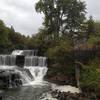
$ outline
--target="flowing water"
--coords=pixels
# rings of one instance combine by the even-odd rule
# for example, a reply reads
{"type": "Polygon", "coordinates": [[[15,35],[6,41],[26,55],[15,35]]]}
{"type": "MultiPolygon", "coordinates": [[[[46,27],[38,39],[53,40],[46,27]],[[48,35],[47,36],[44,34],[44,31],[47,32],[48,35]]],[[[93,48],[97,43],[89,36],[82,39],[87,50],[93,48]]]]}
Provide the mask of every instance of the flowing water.
{"type": "MultiPolygon", "coordinates": [[[[15,88],[13,88],[6,90],[2,90],[4,91],[0,93],[3,97],[3,100],[57,100],[53,98],[52,97],[50,93],[50,90],[56,86],[44,81],[43,79],[47,72],[48,68],[47,69],[46,57],[41,57],[37,56],[37,50],[16,50],[14,51],[13,51],[11,55],[0,55],[0,71],[5,70],[8,75],[11,71],[11,69],[14,73],[18,73],[22,82],[22,87],[18,88],[19,87],[15,88]],[[24,65],[23,68],[21,68],[18,66],[16,66],[16,57],[20,55],[25,57],[24,65]]],[[[11,82],[13,80],[10,80],[10,84],[11,82]]],[[[59,89],[58,87],[57,89],[59,89]]]]}
{"type": "Polygon", "coordinates": [[[45,100],[46,97],[42,95],[44,94],[42,93],[47,93],[50,89],[50,87],[46,85],[42,86],[42,85],[37,86],[39,85],[36,86],[36,85],[32,86],[24,87],[8,90],[7,90],[3,93],[2,94],[3,96],[3,100],[40,100],[44,99],[45,100]]]}

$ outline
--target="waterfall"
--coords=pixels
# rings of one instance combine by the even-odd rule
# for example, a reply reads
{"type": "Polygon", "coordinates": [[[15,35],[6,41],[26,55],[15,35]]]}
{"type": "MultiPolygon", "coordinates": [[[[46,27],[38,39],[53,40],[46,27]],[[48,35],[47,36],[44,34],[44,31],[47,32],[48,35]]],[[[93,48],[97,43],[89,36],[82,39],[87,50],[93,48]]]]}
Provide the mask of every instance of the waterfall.
{"type": "Polygon", "coordinates": [[[26,71],[24,73],[24,70],[21,74],[22,77],[24,81],[23,82],[24,85],[37,84],[39,84],[43,82],[43,79],[46,74],[47,70],[47,67],[25,67],[26,71]],[[26,72],[27,72],[27,73],[26,74],[26,72]]]}
{"type": "Polygon", "coordinates": [[[23,50],[14,50],[12,53],[12,55],[22,55],[23,50]]]}
{"type": "Polygon", "coordinates": [[[39,57],[37,54],[37,50],[14,50],[11,55],[0,55],[0,71],[3,72],[1,71],[2,69],[5,73],[6,75],[7,73],[8,77],[9,82],[7,83],[14,84],[14,81],[16,86],[16,80],[17,80],[17,84],[21,79],[23,85],[29,85],[41,83],[43,82],[43,79],[46,74],[47,70],[46,57],[39,57]],[[16,64],[18,61],[17,56],[21,57],[24,62],[23,67],[18,66],[19,64],[18,65],[16,64]],[[14,77],[14,73],[16,74],[14,77]],[[16,78],[17,76],[17,79],[16,78]]]}
{"type": "Polygon", "coordinates": [[[14,68],[14,67],[16,63],[16,56],[12,55],[0,55],[0,69],[5,69],[14,68]]]}
{"type": "Polygon", "coordinates": [[[36,66],[39,67],[37,66],[43,67],[47,66],[46,63],[46,57],[42,57],[32,56],[26,56],[25,59],[25,66],[28,66],[26,67],[31,66],[36,66]]]}
{"type": "Polygon", "coordinates": [[[38,52],[38,50],[14,50],[12,53],[12,55],[18,55],[31,56],[36,56],[38,52]]]}
{"type": "MultiPolygon", "coordinates": [[[[27,81],[29,82],[26,82],[30,84],[31,83],[36,83],[36,84],[43,81],[44,76],[45,76],[47,71],[47,67],[45,66],[47,66],[46,61],[46,57],[30,56],[26,56],[25,59],[25,64],[24,69],[26,69],[27,70],[29,75],[28,76],[30,76],[31,73],[31,79],[30,81],[30,77],[27,77],[27,81]]],[[[22,75],[27,76],[27,74],[28,73],[22,75]]]]}
{"type": "Polygon", "coordinates": [[[6,65],[10,66],[14,66],[16,62],[16,56],[11,55],[13,56],[9,55],[0,55],[0,65],[5,65],[6,67],[6,65]]]}

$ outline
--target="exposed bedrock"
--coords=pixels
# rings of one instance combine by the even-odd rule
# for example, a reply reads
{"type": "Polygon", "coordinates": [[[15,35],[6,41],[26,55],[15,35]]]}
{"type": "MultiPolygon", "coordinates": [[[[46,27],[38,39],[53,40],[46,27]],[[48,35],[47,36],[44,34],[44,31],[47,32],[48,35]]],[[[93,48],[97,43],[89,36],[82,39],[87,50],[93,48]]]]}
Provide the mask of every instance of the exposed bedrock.
{"type": "Polygon", "coordinates": [[[16,70],[5,70],[7,71],[3,70],[1,71],[0,72],[0,88],[4,88],[17,87],[21,86],[22,84],[21,78],[19,73],[17,72],[14,71],[16,70]]]}

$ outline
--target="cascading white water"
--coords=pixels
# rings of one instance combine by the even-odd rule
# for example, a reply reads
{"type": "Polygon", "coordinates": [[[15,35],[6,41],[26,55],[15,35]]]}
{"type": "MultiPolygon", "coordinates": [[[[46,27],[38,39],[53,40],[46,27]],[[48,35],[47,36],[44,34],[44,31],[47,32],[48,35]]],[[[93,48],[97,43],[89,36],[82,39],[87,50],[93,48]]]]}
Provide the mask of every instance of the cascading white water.
{"type": "Polygon", "coordinates": [[[5,65],[14,66],[16,62],[16,56],[4,55],[0,55],[0,65],[5,65]]]}
{"type": "Polygon", "coordinates": [[[0,69],[10,69],[14,68],[14,67],[16,63],[16,56],[12,55],[0,55],[0,69]]]}
{"type": "Polygon", "coordinates": [[[12,55],[24,55],[25,57],[25,63],[23,68],[24,69],[20,71],[20,74],[24,85],[37,84],[43,82],[43,79],[46,74],[47,70],[46,57],[40,57],[36,56],[37,52],[37,50],[22,50],[24,51],[20,50],[22,51],[18,50],[14,50],[16,51],[13,51],[12,55]]]}
{"type": "Polygon", "coordinates": [[[28,73],[22,72],[24,73],[21,73],[23,79],[23,81],[24,79],[23,84],[26,85],[39,84],[43,82],[43,79],[46,74],[47,70],[47,67],[35,67],[31,66],[33,67],[29,66],[31,67],[25,67],[24,66],[25,70],[26,68],[28,73]]]}
{"type": "Polygon", "coordinates": [[[19,74],[23,84],[24,85],[37,84],[43,82],[43,79],[47,71],[46,57],[42,57],[36,56],[37,52],[37,50],[16,50],[14,51],[13,51],[11,55],[0,55],[0,70],[9,71],[9,74],[14,72],[18,73],[19,74]],[[17,56],[22,56],[26,59],[21,59],[25,61],[23,68],[20,68],[20,67],[16,65],[16,58],[18,61],[17,56]],[[12,72],[11,71],[11,70],[14,71],[12,72]]]}
{"type": "Polygon", "coordinates": [[[12,53],[12,55],[22,55],[23,50],[14,50],[12,53]]]}
{"type": "Polygon", "coordinates": [[[37,66],[38,68],[38,66],[42,67],[46,67],[47,66],[46,63],[46,57],[42,57],[34,56],[26,56],[25,59],[25,66],[29,67],[30,66],[37,66]]]}
{"type": "Polygon", "coordinates": [[[27,78],[27,83],[32,84],[32,83],[35,84],[36,83],[37,84],[43,81],[44,76],[45,76],[47,71],[46,62],[46,57],[31,56],[30,56],[26,56],[25,59],[25,64],[24,69],[27,69],[29,75],[30,73],[32,78],[30,80],[30,77],[27,77],[27,74],[24,74],[24,78],[27,78]]]}
{"type": "Polygon", "coordinates": [[[31,56],[36,56],[38,51],[36,50],[14,50],[12,53],[12,55],[18,55],[31,56]]]}

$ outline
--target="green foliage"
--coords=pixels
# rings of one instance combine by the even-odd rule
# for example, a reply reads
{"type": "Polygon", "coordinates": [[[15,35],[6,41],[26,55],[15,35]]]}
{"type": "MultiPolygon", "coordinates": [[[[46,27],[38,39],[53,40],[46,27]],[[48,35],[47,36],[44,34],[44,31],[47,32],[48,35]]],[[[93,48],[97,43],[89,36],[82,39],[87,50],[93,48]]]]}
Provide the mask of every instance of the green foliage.
{"type": "Polygon", "coordinates": [[[7,31],[7,29],[6,29],[4,24],[3,21],[0,20],[0,45],[4,45],[8,44],[7,31]]]}
{"type": "Polygon", "coordinates": [[[95,23],[94,21],[95,30],[95,34],[98,36],[100,36],[100,21],[96,21],[95,23]]]}
{"type": "Polygon", "coordinates": [[[71,44],[72,44],[70,40],[65,40],[67,41],[63,40],[60,40],[56,45],[55,47],[48,48],[47,53],[48,54],[46,54],[49,60],[49,66],[48,64],[50,74],[55,75],[59,74],[68,76],[69,75],[74,75],[75,70],[74,67],[74,62],[73,53],[70,51],[73,49],[71,44]]]}
{"type": "Polygon", "coordinates": [[[93,46],[99,46],[100,44],[100,37],[98,36],[90,36],[87,43],[89,48],[93,48],[93,46]]]}
{"type": "Polygon", "coordinates": [[[8,31],[6,27],[5,26],[5,25],[1,19],[0,22],[0,54],[1,52],[4,53],[8,50],[6,50],[10,45],[10,41],[8,39],[8,31]]]}
{"type": "Polygon", "coordinates": [[[100,61],[99,63],[100,59],[98,58],[97,58],[93,60],[88,64],[90,65],[84,66],[84,67],[82,71],[81,72],[81,81],[80,79],[81,83],[81,87],[83,87],[84,89],[84,87],[88,89],[94,89],[95,90],[100,89],[100,61]]]}
{"type": "Polygon", "coordinates": [[[88,25],[89,29],[88,29],[88,32],[89,32],[89,37],[87,43],[89,47],[93,47],[93,46],[100,47],[100,24],[99,21],[98,22],[94,22],[93,20],[89,20],[89,23],[88,23],[89,25],[88,25]],[[90,23],[90,24],[89,23],[90,23]]]}
{"type": "Polygon", "coordinates": [[[92,33],[95,33],[95,23],[92,16],[90,16],[88,21],[87,22],[88,27],[87,28],[87,33],[90,35],[95,35],[92,33]]]}
{"type": "Polygon", "coordinates": [[[21,33],[15,32],[15,31],[13,27],[11,25],[11,28],[6,27],[6,25],[2,22],[4,21],[0,20],[0,54],[4,53],[8,53],[13,51],[11,50],[18,49],[23,49],[28,48],[28,44],[27,44],[29,40],[28,39],[28,38],[23,35],[19,34],[21,33]]]}
{"type": "Polygon", "coordinates": [[[62,56],[61,57],[64,56],[65,53],[66,55],[66,53],[71,51],[72,49],[71,41],[69,40],[70,41],[66,40],[67,41],[60,40],[62,41],[59,41],[57,45],[54,47],[49,48],[47,52],[48,56],[51,58],[56,56],[60,56],[58,57],[62,56]]]}
{"type": "Polygon", "coordinates": [[[44,13],[45,17],[44,19],[44,23],[43,23],[45,27],[45,28],[47,31],[47,33],[52,34],[53,34],[55,38],[59,37],[60,33],[63,34],[67,32],[72,33],[76,31],[74,30],[80,30],[81,27],[83,22],[85,19],[85,3],[81,1],[75,0],[39,0],[36,4],[36,11],[42,13],[40,12],[44,13]]]}
{"type": "Polygon", "coordinates": [[[51,44],[49,44],[53,42],[50,42],[47,38],[46,40],[47,36],[47,35],[44,34],[46,33],[39,32],[39,33],[32,37],[29,42],[30,47],[34,47],[36,49],[40,51],[40,55],[44,55],[47,49],[48,48],[49,48],[51,44]]]}

